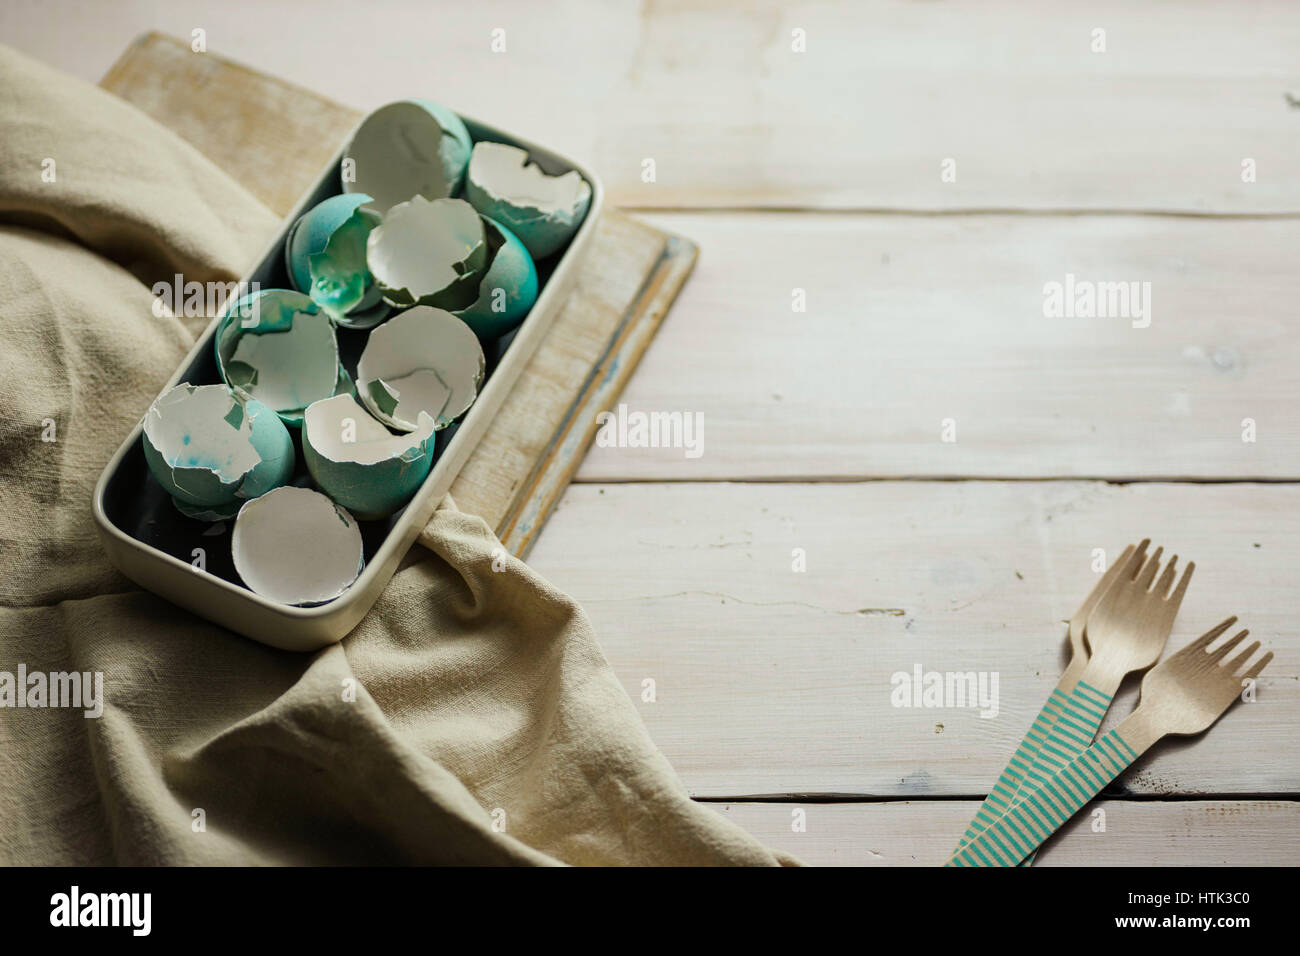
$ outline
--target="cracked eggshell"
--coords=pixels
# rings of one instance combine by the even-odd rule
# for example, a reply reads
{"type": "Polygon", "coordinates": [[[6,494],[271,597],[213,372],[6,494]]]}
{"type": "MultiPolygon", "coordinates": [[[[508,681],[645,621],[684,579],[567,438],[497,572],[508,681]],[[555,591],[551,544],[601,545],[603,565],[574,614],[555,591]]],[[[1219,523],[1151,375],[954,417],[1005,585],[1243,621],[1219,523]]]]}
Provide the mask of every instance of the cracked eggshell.
{"type": "Polygon", "coordinates": [[[159,397],[145,414],[141,442],[149,470],[172,497],[177,509],[193,519],[214,521],[232,518],[243,503],[289,481],[296,461],[288,430],[273,411],[258,401],[243,401],[224,385],[193,386],[183,382],[159,397]]]}
{"type": "Polygon", "coordinates": [[[349,393],[314,403],[306,410],[303,432],[303,452],[308,469],[319,488],[362,520],[386,517],[401,508],[410,500],[432,468],[435,446],[435,421],[429,414],[420,411],[416,430],[406,435],[395,435],[373,418],[349,393]]]}
{"type": "Polygon", "coordinates": [[[299,426],[305,406],[351,388],[350,380],[339,360],[339,349],[333,324],[309,297],[296,291],[271,289],[246,295],[228,307],[213,338],[218,368],[223,380],[244,400],[256,399],[274,410],[287,424],[299,426]]]}
{"type": "Polygon", "coordinates": [[[486,369],[485,355],[477,336],[464,321],[446,311],[426,306],[418,306],[401,313],[371,332],[357,366],[357,395],[374,416],[397,431],[408,432],[418,429],[421,411],[433,417],[436,429],[442,429],[463,414],[475,400],[486,369]]]}
{"type": "Polygon", "coordinates": [[[521,324],[538,297],[539,284],[536,267],[526,248],[510,230],[486,217],[481,216],[488,239],[490,257],[489,264],[479,287],[479,296],[471,306],[453,313],[467,323],[479,337],[494,339],[521,324]]]}
{"type": "Polygon", "coordinates": [[[512,230],[536,261],[553,254],[568,241],[585,217],[591,202],[591,186],[574,170],[558,176],[549,176],[537,164],[529,162],[527,151],[501,143],[479,142],[474,147],[466,177],[466,197],[479,212],[512,230]]]}
{"type": "Polygon", "coordinates": [[[370,328],[382,321],[391,310],[382,300],[366,264],[366,243],[369,233],[382,220],[377,212],[360,208],[371,198],[363,193],[333,196],[323,201],[296,220],[285,241],[285,261],[291,283],[297,291],[308,294],[338,325],[349,328],[370,328]]]}
{"type": "Polygon", "coordinates": [[[370,233],[367,246],[367,264],[386,301],[395,306],[426,305],[441,309],[465,309],[476,301],[481,280],[488,264],[489,248],[483,220],[464,200],[444,199],[430,201],[419,195],[390,209],[382,223],[370,233]]]}
{"type": "Polygon", "coordinates": [[[459,191],[471,153],[472,141],[463,121],[452,111],[428,100],[414,99],[391,103],[369,114],[363,121],[345,149],[342,173],[342,188],[345,193],[364,193],[374,197],[370,207],[382,214],[417,195],[431,200],[452,197],[459,191]]]}
{"type": "Polygon", "coordinates": [[[279,603],[296,606],[321,605],[340,596],[355,582],[364,566],[364,552],[361,532],[353,515],[324,495],[311,489],[283,486],[244,504],[237,514],[231,541],[232,555],[237,573],[252,591],[279,603]]]}

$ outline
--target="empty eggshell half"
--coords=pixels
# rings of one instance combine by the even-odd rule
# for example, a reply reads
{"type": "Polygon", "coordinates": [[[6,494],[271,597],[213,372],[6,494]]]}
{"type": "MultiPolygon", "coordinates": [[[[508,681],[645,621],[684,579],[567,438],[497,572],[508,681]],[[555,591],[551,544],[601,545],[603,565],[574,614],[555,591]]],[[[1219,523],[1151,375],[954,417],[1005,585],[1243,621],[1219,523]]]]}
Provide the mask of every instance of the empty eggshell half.
{"type": "Polygon", "coordinates": [[[453,313],[464,320],[481,338],[495,338],[520,325],[537,298],[539,286],[536,267],[526,248],[510,230],[486,217],[481,217],[488,241],[489,263],[480,284],[478,298],[467,308],[453,313]]]}
{"type": "Polygon", "coordinates": [[[308,469],[319,488],[362,520],[390,516],[410,500],[431,469],[435,447],[435,423],[433,417],[423,411],[419,412],[417,428],[409,434],[395,435],[377,421],[348,393],[311,404],[306,411],[303,430],[303,452],[308,469]]]}
{"type": "Polygon", "coordinates": [[[342,185],[344,193],[364,193],[374,197],[369,207],[382,214],[417,195],[431,200],[454,196],[459,191],[473,145],[465,125],[454,112],[428,100],[414,99],[391,103],[369,114],[360,125],[345,150],[342,171],[342,185]]]}
{"type": "Polygon", "coordinates": [[[288,482],[296,458],[288,431],[274,412],[258,401],[242,401],[224,385],[193,386],[184,382],[160,396],[149,408],[143,423],[142,446],[148,467],[182,513],[200,520],[217,521],[232,517],[243,503],[288,482]]]}
{"type": "Polygon", "coordinates": [[[275,410],[287,424],[299,425],[306,405],[350,388],[350,381],[339,360],[339,349],[333,324],[308,296],[288,290],[264,290],[241,298],[229,308],[219,324],[214,339],[219,372],[226,383],[244,400],[255,399],[275,410]]]}
{"type": "Polygon", "coordinates": [[[489,250],[483,222],[472,206],[463,200],[443,199],[430,201],[418,195],[390,209],[382,223],[369,234],[367,249],[368,266],[386,301],[395,306],[426,305],[451,310],[468,308],[477,299],[479,285],[487,266],[489,250]]]}
{"type": "Polygon", "coordinates": [[[436,429],[442,429],[464,413],[473,403],[486,369],[484,352],[476,335],[465,322],[444,310],[419,305],[400,314],[372,331],[357,366],[358,394],[367,409],[381,421],[398,431],[409,432],[418,429],[421,411],[434,419],[436,429]]]}
{"type": "Polygon", "coordinates": [[[362,537],[356,521],[346,510],[317,491],[285,485],[245,504],[239,511],[233,529],[231,547],[235,568],[246,585],[254,592],[282,604],[300,606],[320,605],[340,596],[355,582],[365,564],[362,537]]]}
{"type": "Polygon", "coordinates": [[[369,232],[380,223],[380,214],[360,207],[371,199],[368,195],[359,193],[333,196],[321,202],[299,218],[291,228],[285,243],[285,260],[291,282],[297,291],[306,293],[340,326],[351,328],[370,328],[382,321],[390,311],[374,282],[366,263],[366,249],[369,232]]]}
{"type": "Polygon", "coordinates": [[[501,143],[479,142],[474,146],[466,177],[466,197],[480,213],[504,225],[515,233],[534,259],[542,259],[553,254],[568,241],[585,217],[591,201],[591,186],[574,170],[555,176],[547,175],[536,163],[530,162],[527,151],[501,143]]]}

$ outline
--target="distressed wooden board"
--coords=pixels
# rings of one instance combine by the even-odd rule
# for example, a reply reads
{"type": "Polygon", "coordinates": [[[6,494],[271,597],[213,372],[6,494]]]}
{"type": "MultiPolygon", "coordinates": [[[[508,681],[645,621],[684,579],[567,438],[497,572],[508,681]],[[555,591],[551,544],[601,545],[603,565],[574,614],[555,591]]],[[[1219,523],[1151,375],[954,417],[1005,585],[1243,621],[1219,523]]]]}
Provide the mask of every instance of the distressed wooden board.
{"type": "MultiPolygon", "coordinates": [[[[615,206],[947,209],[994,208],[1300,212],[1300,112],[1286,97],[1300,97],[1300,5],[1284,0],[1232,4],[1206,0],[1148,4],[1103,0],[1087,4],[994,0],[977,4],[696,0],[650,3],[575,0],[561,4],[512,3],[412,5],[402,0],[268,4],[255,0],[139,0],[125,7],[82,0],[47,0],[3,9],[5,41],[93,78],[109,54],[142,30],[160,28],[184,38],[203,28],[208,47],[262,65],[338,102],[367,107],[420,88],[521,134],[586,158],[605,176],[615,206]],[[1242,183],[1242,159],[1256,160],[1257,182],[1242,183]],[[1092,53],[1093,29],[1106,30],[1106,53],[1092,53]],[[941,181],[941,162],[956,160],[956,182],[941,181]],[[656,182],[642,182],[644,159],[656,160],[656,182]],[[807,52],[792,51],[795,29],[806,31],[807,52]],[[505,52],[493,51],[493,30],[504,30],[505,52]],[[51,23],[75,23],[78,29],[50,29],[51,23]]],[[[308,120],[281,113],[276,118],[292,125],[308,120]]]]}
{"type": "MultiPolygon", "coordinates": [[[[1120,783],[1141,794],[1300,794],[1300,604],[1293,571],[1300,556],[1300,485],[1051,482],[918,482],[572,485],[529,564],[585,606],[607,655],[652,734],[694,795],[723,798],[811,793],[908,799],[984,795],[1057,680],[1063,664],[1065,624],[1094,584],[1093,548],[1115,555],[1133,538],[1146,534],[1198,565],[1169,644],[1175,649],[1234,612],[1277,656],[1261,679],[1258,702],[1239,706],[1202,738],[1158,744],[1120,783]],[[998,716],[983,719],[972,708],[893,707],[891,677],[919,666],[925,671],[997,673],[998,716]],[[794,572],[794,549],[803,549],[807,571],[794,572]],[[654,680],[655,702],[642,700],[646,679],[654,680]]],[[[1107,728],[1134,707],[1137,687],[1131,680],[1118,695],[1107,728]]]]}
{"type": "MultiPolygon", "coordinates": [[[[1093,804],[1049,842],[1035,860],[1034,866],[1300,866],[1300,803],[1274,800],[1148,802],[1103,800],[1093,804]],[[1096,810],[1104,811],[1105,832],[1093,831],[1096,810]]],[[[832,804],[804,803],[752,803],[710,804],[714,809],[766,843],[814,865],[849,866],[941,866],[979,805],[974,801],[832,804]],[[807,830],[794,833],[792,812],[802,809],[807,830]]]]}
{"type": "MultiPolygon", "coordinates": [[[[595,410],[615,401],[693,267],[697,252],[695,244],[608,209],[569,300],[451,490],[459,507],[488,519],[514,554],[523,554],[541,529],[592,438],[595,410]]],[[[101,84],[175,130],[277,212],[285,214],[314,180],[362,114],[212,53],[198,54],[175,38],[152,33],[140,37],[108,72],[101,84]]]]}
{"type": "Polygon", "coordinates": [[[630,410],[702,413],[703,454],[689,459],[680,448],[593,448],[578,475],[584,481],[891,477],[895,476],[1300,478],[1300,325],[1293,314],[1300,290],[1293,250],[1300,246],[1300,221],[1137,216],[952,216],[693,213],[654,215],[656,225],[692,235],[710,251],[623,397],[630,410]],[[1137,329],[1129,318],[1045,318],[1044,284],[1064,281],[1068,272],[1083,280],[1151,282],[1151,326],[1137,329]],[[792,312],[794,288],[805,290],[807,312],[792,312]],[[1242,421],[1256,421],[1256,442],[1242,442],[1242,421]],[[941,441],[946,418],[955,420],[956,443],[941,441]]]}

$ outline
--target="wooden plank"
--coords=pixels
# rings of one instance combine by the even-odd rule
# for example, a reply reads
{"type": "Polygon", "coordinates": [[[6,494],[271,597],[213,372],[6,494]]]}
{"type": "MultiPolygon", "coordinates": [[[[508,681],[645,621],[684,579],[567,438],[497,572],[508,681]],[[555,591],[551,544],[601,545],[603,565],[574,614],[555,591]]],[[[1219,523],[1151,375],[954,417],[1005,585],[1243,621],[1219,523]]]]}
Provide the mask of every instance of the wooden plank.
{"type": "MultiPolygon", "coordinates": [[[[1300,861],[1300,803],[1273,800],[1148,802],[1105,800],[1092,805],[1048,843],[1036,859],[1034,866],[1296,866],[1300,861]],[[1105,831],[1093,831],[1097,809],[1104,812],[1105,831]]],[[[942,866],[979,804],[975,802],[934,801],[902,803],[739,803],[710,805],[769,846],[793,854],[808,864],[831,866],[942,866]],[[795,810],[803,810],[806,831],[793,832],[795,810]]]]}
{"type": "MultiPolygon", "coordinates": [[[[1300,794],[1300,763],[1293,745],[1300,729],[1300,617],[1293,571],[1300,556],[1300,485],[917,481],[795,485],[773,483],[572,485],[529,562],[541,574],[584,605],[604,650],[656,740],[694,795],[725,798],[804,793],[908,799],[984,795],[1064,667],[1064,625],[1094,584],[1093,548],[1115,556],[1124,544],[1146,534],[1199,566],[1168,645],[1173,650],[1233,613],[1277,654],[1260,683],[1257,703],[1237,707],[1203,738],[1163,742],[1120,781],[1130,791],[1145,794],[1300,794]],[[921,670],[998,675],[998,715],[983,719],[973,707],[895,707],[891,677],[921,670]],[[807,571],[795,571],[796,549],[802,549],[807,571]],[[646,680],[653,681],[654,702],[644,700],[646,680]]],[[[1112,713],[1121,718],[1136,704],[1136,681],[1129,681],[1117,697],[1112,713]]]]}
{"type": "MultiPolygon", "coordinates": [[[[1300,6],[1282,0],[1229,4],[1200,0],[1138,5],[1116,0],[1079,5],[998,0],[973,5],[767,0],[739,5],[722,0],[642,4],[579,0],[556,6],[521,3],[445,4],[419,12],[399,0],[323,4],[308,17],[299,7],[231,0],[218,6],[196,0],[107,5],[53,0],[4,15],[6,42],[91,78],[140,30],[161,28],[186,38],[202,27],[208,48],[258,64],[337,101],[365,109],[415,89],[589,160],[608,179],[612,203],[623,206],[944,209],[992,208],[1173,210],[1195,212],[1300,212],[1300,122],[1287,94],[1300,99],[1300,6]],[[1256,162],[1256,182],[1242,182],[1243,159],[1256,162]],[[656,160],[655,182],[643,182],[643,160],[656,160]],[[1106,51],[1092,52],[1095,29],[1105,29],[1106,51]],[[956,162],[956,182],[944,182],[941,163],[956,162]],[[505,52],[493,52],[493,30],[504,30],[505,52]],[[806,32],[806,53],[793,50],[796,29],[806,32]],[[49,29],[73,20],[77,31],[49,29]]],[[[308,118],[279,112],[276,117],[294,126],[308,118]]]]}
{"type": "MultiPolygon", "coordinates": [[[[540,531],[592,438],[595,411],[616,399],[695,264],[696,245],[610,209],[602,218],[594,246],[583,265],[575,291],[450,491],[460,507],[488,519],[511,551],[522,555],[540,531]]],[[[175,38],[153,33],[141,37],[106,74],[102,85],[174,129],[276,211],[284,214],[316,178],[361,114],[214,54],[197,55],[175,38]]]]}
{"type": "Polygon", "coordinates": [[[962,216],[743,214],[656,214],[654,224],[695,236],[709,255],[623,397],[629,411],[698,413],[703,416],[703,454],[690,459],[681,448],[594,448],[578,474],[583,481],[890,477],[894,476],[1300,478],[1300,325],[1293,321],[1293,303],[1300,300],[1300,275],[1293,267],[1297,222],[1136,216],[962,216]],[[1071,275],[1090,282],[1150,282],[1150,327],[1133,327],[1142,318],[1045,318],[1044,286],[1071,275]],[[1254,420],[1257,441],[1243,442],[1243,420],[1254,420]],[[793,312],[795,288],[804,290],[807,312],[793,312]],[[944,442],[943,420],[954,420],[956,442],[944,442]]]}

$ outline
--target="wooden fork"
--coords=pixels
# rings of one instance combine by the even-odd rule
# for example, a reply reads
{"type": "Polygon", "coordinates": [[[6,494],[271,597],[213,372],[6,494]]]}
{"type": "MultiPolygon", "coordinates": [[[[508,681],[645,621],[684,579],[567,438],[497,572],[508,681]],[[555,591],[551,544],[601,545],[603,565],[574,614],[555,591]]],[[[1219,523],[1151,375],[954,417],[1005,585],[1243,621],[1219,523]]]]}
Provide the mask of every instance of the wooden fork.
{"type": "MultiPolygon", "coordinates": [[[[1177,556],[1170,561],[1154,590],[1151,585],[1160,569],[1161,547],[1149,558],[1145,558],[1146,539],[1088,615],[1084,633],[1091,653],[1083,670],[1025,773],[1015,801],[1022,801],[1052,775],[1090,745],[1120,683],[1128,672],[1147,669],[1159,658],[1195,566],[1190,562],[1173,596],[1168,593],[1174,579],[1177,556]]],[[[998,810],[1003,815],[1012,807],[1003,807],[998,810]]]]}
{"type": "Polygon", "coordinates": [[[1134,573],[1121,575],[1091,611],[1084,631],[1090,652],[1086,666],[1026,775],[1024,789],[1031,792],[1090,745],[1119,685],[1128,673],[1147,669],[1160,657],[1196,565],[1190,561],[1175,590],[1170,593],[1176,573],[1177,555],[1169,561],[1154,587],[1163,549],[1159,549],[1143,563],[1139,554],[1129,561],[1134,573]]]}
{"type": "Polygon", "coordinates": [[[1130,544],[1097,582],[1093,590],[1069,622],[1068,636],[1071,653],[1070,662],[1041,710],[989,794],[979,808],[958,845],[958,850],[1007,812],[1014,804],[1024,782],[1026,773],[1033,764],[1042,745],[1085,669],[1089,655],[1084,636],[1086,623],[1091,613],[1111,586],[1123,574],[1133,577],[1145,558],[1150,539],[1144,539],[1136,548],[1130,544]]]}
{"type": "Polygon", "coordinates": [[[1222,661],[1250,632],[1243,630],[1210,652],[1209,645],[1236,622],[1234,615],[1149,671],[1143,681],[1139,706],[1124,721],[1043,781],[1043,786],[951,858],[949,866],[1014,866],[1036,848],[1151,746],[1166,735],[1196,735],[1210,728],[1242,693],[1243,686],[1258,677],[1274,656],[1270,651],[1242,672],[1261,644],[1257,640],[1225,665],[1222,661]]]}

